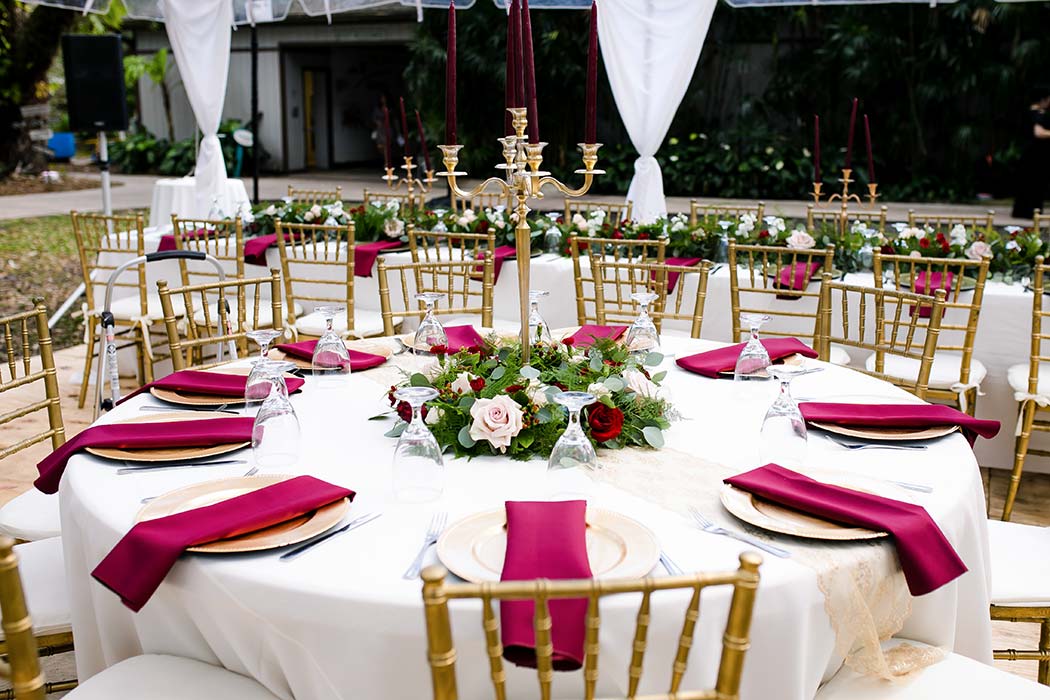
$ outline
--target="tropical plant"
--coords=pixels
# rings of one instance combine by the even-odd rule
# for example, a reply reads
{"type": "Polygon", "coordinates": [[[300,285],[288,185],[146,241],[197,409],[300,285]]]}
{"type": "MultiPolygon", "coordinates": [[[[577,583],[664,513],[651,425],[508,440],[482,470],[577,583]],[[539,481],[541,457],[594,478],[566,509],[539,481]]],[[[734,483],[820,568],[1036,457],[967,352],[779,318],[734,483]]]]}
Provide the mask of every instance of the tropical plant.
{"type": "Polygon", "coordinates": [[[167,128],[167,137],[170,142],[175,142],[174,127],[170,89],[166,79],[169,65],[168,60],[168,52],[166,48],[161,48],[150,57],[142,55],[132,55],[124,57],[124,80],[129,91],[134,89],[139,79],[143,76],[147,76],[160,89],[167,128]]]}

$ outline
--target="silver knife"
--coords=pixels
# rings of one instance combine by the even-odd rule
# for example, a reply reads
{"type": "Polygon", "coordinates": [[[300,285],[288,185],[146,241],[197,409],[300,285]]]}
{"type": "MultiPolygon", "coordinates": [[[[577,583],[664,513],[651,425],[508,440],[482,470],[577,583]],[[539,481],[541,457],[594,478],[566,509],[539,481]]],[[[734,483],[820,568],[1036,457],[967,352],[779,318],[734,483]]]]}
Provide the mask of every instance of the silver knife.
{"type": "Polygon", "coordinates": [[[315,546],[336,536],[367,524],[380,517],[383,513],[373,513],[362,516],[350,521],[345,525],[326,534],[312,541],[297,547],[280,555],[281,561],[289,561],[295,558],[309,550],[315,546]]]}
{"type": "Polygon", "coordinates": [[[125,462],[126,466],[117,469],[117,475],[124,475],[134,473],[162,471],[189,468],[237,464],[244,464],[248,461],[244,459],[227,459],[225,460],[203,461],[189,461],[166,463],[154,466],[131,466],[131,462],[125,462]]]}

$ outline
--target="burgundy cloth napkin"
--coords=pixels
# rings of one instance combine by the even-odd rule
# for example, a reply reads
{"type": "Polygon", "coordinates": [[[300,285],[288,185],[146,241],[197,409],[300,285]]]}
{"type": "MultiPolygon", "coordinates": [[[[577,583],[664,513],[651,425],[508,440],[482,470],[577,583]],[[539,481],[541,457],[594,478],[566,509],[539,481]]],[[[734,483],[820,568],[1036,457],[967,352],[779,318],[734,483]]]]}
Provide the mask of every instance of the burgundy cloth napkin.
{"type": "MultiPolygon", "coordinates": [[[[555,502],[506,502],[507,528],[507,545],[501,580],[562,579],[591,578],[586,546],[586,500],[555,502]]],[[[553,668],[557,670],[576,670],[583,664],[587,599],[549,599],[549,608],[552,622],[553,668]]],[[[501,601],[501,631],[504,658],[518,666],[535,667],[534,604],[531,600],[501,601]]]]}
{"type": "MultiPolygon", "coordinates": [[[[497,246],[493,252],[493,284],[498,280],[504,261],[505,261],[516,254],[516,249],[513,245],[497,246]]],[[[486,251],[480,251],[477,256],[477,259],[483,261],[487,255],[486,251]]],[[[483,274],[483,265],[478,265],[474,271],[478,274],[483,274]]]]}
{"type": "Polygon", "coordinates": [[[785,267],[780,272],[777,283],[778,287],[799,291],[804,290],[817,270],[822,266],[821,262],[796,262],[785,267]]]}
{"type": "MultiPolygon", "coordinates": [[[[141,387],[118,401],[118,405],[154,387],[183,392],[240,399],[244,397],[248,376],[196,370],[181,370],[141,387]]],[[[290,394],[300,390],[306,380],[296,377],[286,377],[285,382],[290,394]]]]}
{"type": "MultiPolygon", "coordinates": [[[[244,257],[246,263],[250,264],[266,266],[266,253],[269,248],[277,243],[277,234],[269,234],[251,238],[244,243],[244,257]]],[[[292,240],[292,234],[285,233],[285,242],[292,240]]]]}
{"type": "MultiPolygon", "coordinates": [[[[721,372],[734,371],[737,361],[746,343],[733,345],[676,359],[677,365],[689,371],[713,378],[718,378],[721,372]]],[[[810,358],[818,358],[818,353],[796,338],[771,338],[760,341],[766,349],[773,363],[795,353],[810,358]]]]}
{"type": "MultiPolygon", "coordinates": [[[[915,276],[914,289],[915,293],[926,295],[933,295],[938,288],[950,292],[953,282],[953,274],[950,270],[944,273],[938,272],[931,272],[927,281],[927,271],[921,270],[915,276]]],[[[921,305],[918,310],[918,314],[920,318],[930,318],[932,314],[932,306],[926,305],[921,305]]]]}
{"type": "Polygon", "coordinates": [[[382,250],[399,247],[405,245],[399,241],[374,241],[376,242],[359,243],[354,245],[354,251],[355,277],[372,277],[374,264],[379,254],[382,250]]]}
{"type": "MultiPolygon", "coordinates": [[[[383,364],[388,359],[384,356],[348,349],[349,358],[351,371],[365,370],[383,364]]],[[[318,339],[289,344],[279,344],[275,347],[290,356],[309,361],[313,360],[313,353],[318,341],[318,339]]]]}
{"type": "Polygon", "coordinates": [[[904,574],[912,595],[919,596],[932,592],[966,572],[967,568],[940,529],[924,508],[920,506],[820,482],[775,464],[768,464],[745,473],[726,479],[727,483],[760,497],[802,512],[839,523],[888,532],[893,538],[904,574]]]}
{"type": "MultiPolygon", "coordinates": [[[[158,244],[158,252],[173,250],[177,250],[177,247],[174,234],[165,234],[162,235],[158,244]]],[[[183,234],[184,237],[189,238],[196,238],[207,234],[207,229],[199,229],[192,232],[187,232],[183,234]]]]}
{"type": "Polygon", "coordinates": [[[627,330],[627,326],[621,325],[608,326],[608,325],[584,325],[570,337],[574,346],[580,348],[587,348],[594,344],[595,340],[603,338],[607,338],[611,340],[616,340],[622,336],[627,330]]]}
{"type": "Polygon", "coordinates": [[[353,499],[354,491],[308,476],[299,476],[215,504],[135,524],[91,573],[95,579],[118,595],[126,606],[137,612],[146,604],[186,548],[233,537],[281,523],[347,497],[353,499]]]}
{"type": "Polygon", "coordinates": [[[485,341],[482,337],[472,325],[461,325],[457,326],[444,326],[447,339],[446,347],[449,354],[454,354],[464,349],[483,346],[485,341]]]}
{"type": "MultiPolygon", "coordinates": [[[[697,257],[669,257],[664,260],[666,265],[684,267],[693,267],[702,262],[703,258],[697,257]]],[[[667,292],[672,293],[681,274],[682,273],[675,272],[669,272],[667,282],[667,292]]]]}
{"type": "Polygon", "coordinates": [[[1000,421],[974,418],[949,406],[933,404],[866,404],[803,402],[798,405],[805,420],[852,427],[883,428],[893,427],[918,428],[959,425],[972,445],[978,436],[990,439],[997,435],[1001,426],[1000,421]]]}
{"type": "Polygon", "coordinates": [[[91,426],[73,437],[37,464],[39,476],[34,483],[37,489],[48,494],[57,492],[62,475],[68,461],[76,452],[88,447],[102,447],[132,449],[140,449],[162,447],[185,447],[208,446],[251,441],[254,419],[249,417],[231,417],[204,420],[172,422],[111,424],[91,426]]]}

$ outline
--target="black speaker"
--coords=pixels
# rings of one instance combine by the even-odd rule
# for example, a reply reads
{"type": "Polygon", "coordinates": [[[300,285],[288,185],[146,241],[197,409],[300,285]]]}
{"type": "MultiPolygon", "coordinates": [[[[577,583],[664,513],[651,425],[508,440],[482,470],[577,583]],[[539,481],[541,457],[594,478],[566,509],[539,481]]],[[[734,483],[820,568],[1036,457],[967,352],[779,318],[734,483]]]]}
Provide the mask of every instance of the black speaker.
{"type": "Polygon", "coordinates": [[[70,129],[74,131],[119,131],[128,129],[128,117],[124,76],[121,38],[117,35],[64,35],[62,39],[63,57],[70,129]]]}

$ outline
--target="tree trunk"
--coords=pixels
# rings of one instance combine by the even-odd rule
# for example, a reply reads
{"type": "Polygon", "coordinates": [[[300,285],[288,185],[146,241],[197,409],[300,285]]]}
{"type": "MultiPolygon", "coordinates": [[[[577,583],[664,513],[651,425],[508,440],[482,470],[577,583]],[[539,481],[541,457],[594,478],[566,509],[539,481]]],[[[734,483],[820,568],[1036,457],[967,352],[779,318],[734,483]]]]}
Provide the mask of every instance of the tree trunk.
{"type": "Polygon", "coordinates": [[[5,176],[18,165],[24,144],[24,130],[18,125],[21,120],[20,107],[42,101],[37,97],[37,86],[44,79],[59,48],[62,34],[70,28],[77,17],[77,13],[67,10],[38,6],[31,11],[21,10],[13,0],[0,0],[0,44],[8,46],[7,57],[0,56],[0,177],[5,176]]]}
{"type": "Polygon", "coordinates": [[[162,95],[162,101],[167,125],[168,139],[170,143],[175,143],[175,136],[171,103],[170,92],[165,79],[162,79],[159,85],[162,95]]]}

